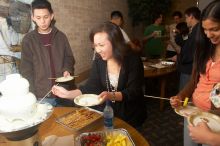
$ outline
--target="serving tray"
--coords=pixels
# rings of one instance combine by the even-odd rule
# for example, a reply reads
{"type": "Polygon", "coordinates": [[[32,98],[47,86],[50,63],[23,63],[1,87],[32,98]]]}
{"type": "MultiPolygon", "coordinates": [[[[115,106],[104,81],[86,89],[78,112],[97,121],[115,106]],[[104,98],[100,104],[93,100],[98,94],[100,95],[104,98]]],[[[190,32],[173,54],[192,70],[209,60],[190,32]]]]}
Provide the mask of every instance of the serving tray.
{"type": "Polygon", "coordinates": [[[91,140],[92,141],[96,138],[97,142],[99,139],[99,143],[97,143],[104,146],[106,146],[104,145],[115,146],[117,142],[118,145],[133,146],[135,146],[135,144],[130,136],[130,134],[125,129],[121,128],[119,129],[106,130],[102,131],[90,132],[83,133],[76,137],[75,141],[75,145],[80,146],[84,146],[86,142],[88,144],[89,142],[87,141],[91,140]],[[87,136],[91,136],[90,138],[87,136]],[[111,137],[112,139],[109,138],[111,137]],[[119,140],[121,139],[122,141],[119,140]],[[93,139],[91,139],[92,137],[93,139]]]}
{"type": "Polygon", "coordinates": [[[89,131],[93,130],[97,128],[97,126],[100,126],[100,124],[103,124],[103,113],[93,109],[87,107],[83,107],[81,108],[76,108],[72,111],[61,116],[56,119],[56,122],[60,124],[66,128],[74,133],[80,133],[85,131],[89,131]]]}

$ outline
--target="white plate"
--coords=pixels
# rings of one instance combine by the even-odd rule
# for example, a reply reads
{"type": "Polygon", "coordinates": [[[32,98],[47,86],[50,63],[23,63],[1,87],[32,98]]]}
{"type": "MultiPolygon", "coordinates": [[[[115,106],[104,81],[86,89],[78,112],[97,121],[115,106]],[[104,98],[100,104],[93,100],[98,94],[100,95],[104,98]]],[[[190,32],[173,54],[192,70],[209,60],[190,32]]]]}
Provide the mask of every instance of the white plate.
{"type": "Polygon", "coordinates": [[[55,82],[67,82],[73,80],[75,78],[72,76],[69,76],[65,77],[60,77],[55,80],[55,82]]]}
{"type": "Polygon", "coordinates": [[[141,57],[142,62],[143,61],[147,60],[147,57],[141,57]]]}
{"type": "Polygon", "coordinates": [[[169,61],[161,61],[162,66],[163,65],[170,66],[175,64],[175,62],[169,61]]]}
{"type": "Polygon", "coordinates": [[[197,114],[195,113],[202,111],[200,109],[194,106],[191,106],[189,105],[185,107],[182,106],[178,108],[175,109],[175,112],[181,116],[185,117],[189,117],[190,115],[197,114]]]}
{"type": "Polygon", "coordinates": [[[158,68],[159,69],[167,67],[161,64],[162,63],[158,63],[156,64],[148,65],[151,67],[158,68]]]}
{"type": "Polygon", "coordinates": [[[206,112],[199,112],[195,114],[188,117],[188,123],[190,123],[195,126],[200,122],[206,122],[208,126],[212,131],[216,132],[220,132],[220,117],[216,115],[206,112]]]}
{"type": "Polygon", "coordinates": [[[101,98],[98,97],[100,96],[93,94],[84,94],[79,96],[78,95],[75,99],[74,97],[74,103],[80,106],[93,106],[101,104],[102,102],[101,98]]]}

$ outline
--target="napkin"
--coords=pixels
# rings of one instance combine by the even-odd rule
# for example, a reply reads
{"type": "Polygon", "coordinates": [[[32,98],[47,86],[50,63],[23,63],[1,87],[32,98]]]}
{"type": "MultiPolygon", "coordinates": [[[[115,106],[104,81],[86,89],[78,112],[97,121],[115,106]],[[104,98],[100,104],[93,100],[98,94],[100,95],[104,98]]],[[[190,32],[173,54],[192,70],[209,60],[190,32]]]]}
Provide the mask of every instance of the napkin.
{"type": "Polygon", "coordinates": [[[72,135],[65,136],[61,137],[59,137],[55,135],[51,135],[51,136],[46,137],[42,143],[42,146],[74,146],[74,136],[72,135]]]}

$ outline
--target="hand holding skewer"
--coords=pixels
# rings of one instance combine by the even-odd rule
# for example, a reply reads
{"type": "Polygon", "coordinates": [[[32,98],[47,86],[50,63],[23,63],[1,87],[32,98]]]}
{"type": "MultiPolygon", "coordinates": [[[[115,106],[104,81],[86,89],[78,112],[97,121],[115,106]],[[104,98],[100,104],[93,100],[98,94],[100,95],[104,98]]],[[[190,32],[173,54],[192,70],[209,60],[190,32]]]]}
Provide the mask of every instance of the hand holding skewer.
{"type": "Polygon", "coordinates": [[[178,96],[174,96],[170,98],[159,97],[147,95],[144,95],[145,97],[152,98],[160,99],[165,100],[169,100],[172,107],[175,108],[176,108],[182,105],[182,102],[184,107],[185,106],[189,105],[187,104],[189,103],[193,103],[188,101],[189,99],[187,96],[184,101],[181,100],[178,96]]]}

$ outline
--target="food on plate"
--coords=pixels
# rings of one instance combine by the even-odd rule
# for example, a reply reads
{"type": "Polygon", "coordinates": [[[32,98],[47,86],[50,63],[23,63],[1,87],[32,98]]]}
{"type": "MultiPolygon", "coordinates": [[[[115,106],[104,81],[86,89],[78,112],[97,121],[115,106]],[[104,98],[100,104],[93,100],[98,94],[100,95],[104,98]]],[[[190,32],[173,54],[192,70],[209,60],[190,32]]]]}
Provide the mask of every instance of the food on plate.
{"type": "Polygon", "coordinates": [[[103,136],[100,134],[87,134],[89,135],[85,135],[81,137],[81,145],[84,146],[104,146],[105,144],[105,142],[103,140],[103,136]]]}
{"type": "Polygon", "coordinates": [[[200,119],[205,122],[208,123],[210,121],[206,118],[202,117],[200,119]]]}
{"type": "Polygon", "coordinates": [[[94,106],[99,104],[102,103],[102,97],[101,99],[98,95],[92,94],[82,94],[84,95],[80,95],[74,98],[74,103],[80,106],[94,106]]]}
{"type": "Polygon", "coordinates": [[[220,117],[211,113],[205,112],[199,112],[195,114],[188,117],[188,122],[193,125],[195,126],[199,124],[201,122],[206,122],[209,128],[214,132],[220,132],[220,117]]]}
{"type": "Polygon", "coordinates": [[[77,145],[82,146],[133,146],[135,145],[129,135],[126,130],[122,129],[114,129],[112,130],[103,131],[95,132],[89,132],[80,134],[76,139],[77,145]]]}
{"type": "Polygon", "coordinates": [[[102,115],[94,111],[88,109],[82,108],[75,110],[72,112],[68,114],[60,119],[59,120],[60,122],[70,128],[75,129],[79,129],[83,127],[100,118],[101,116],[102,115]]]}
{"type": "Polygon", "coordinates": [[[55,80],[55,82],[65,82],[73,80],[75,78],[72,76],[69,76],[65,77],[60,77],[55,80]]]}
{"type": "Polygon", "coordinates": [[[187,106],[189,98],[187,97],[186,97],[183,104],[184,107],[187,106]]]}
{"type": "Polygon", "coordinates": [[[118,135],[107,135],[106,140],[107,138],[107,146],[127,146],[127,137],[125,135],[121,134],[116,134],[118,135]]]}
{"type": "Polygon", "coordinates": [[[196,114],[196,113],[202,111],[200,109],[194,106],[190,106],[188,105],[186,106],[182,106],[178,108],[175,109],[175,112],[180,115],[184,117],[188,117],[188,116],[196,114]]]}

